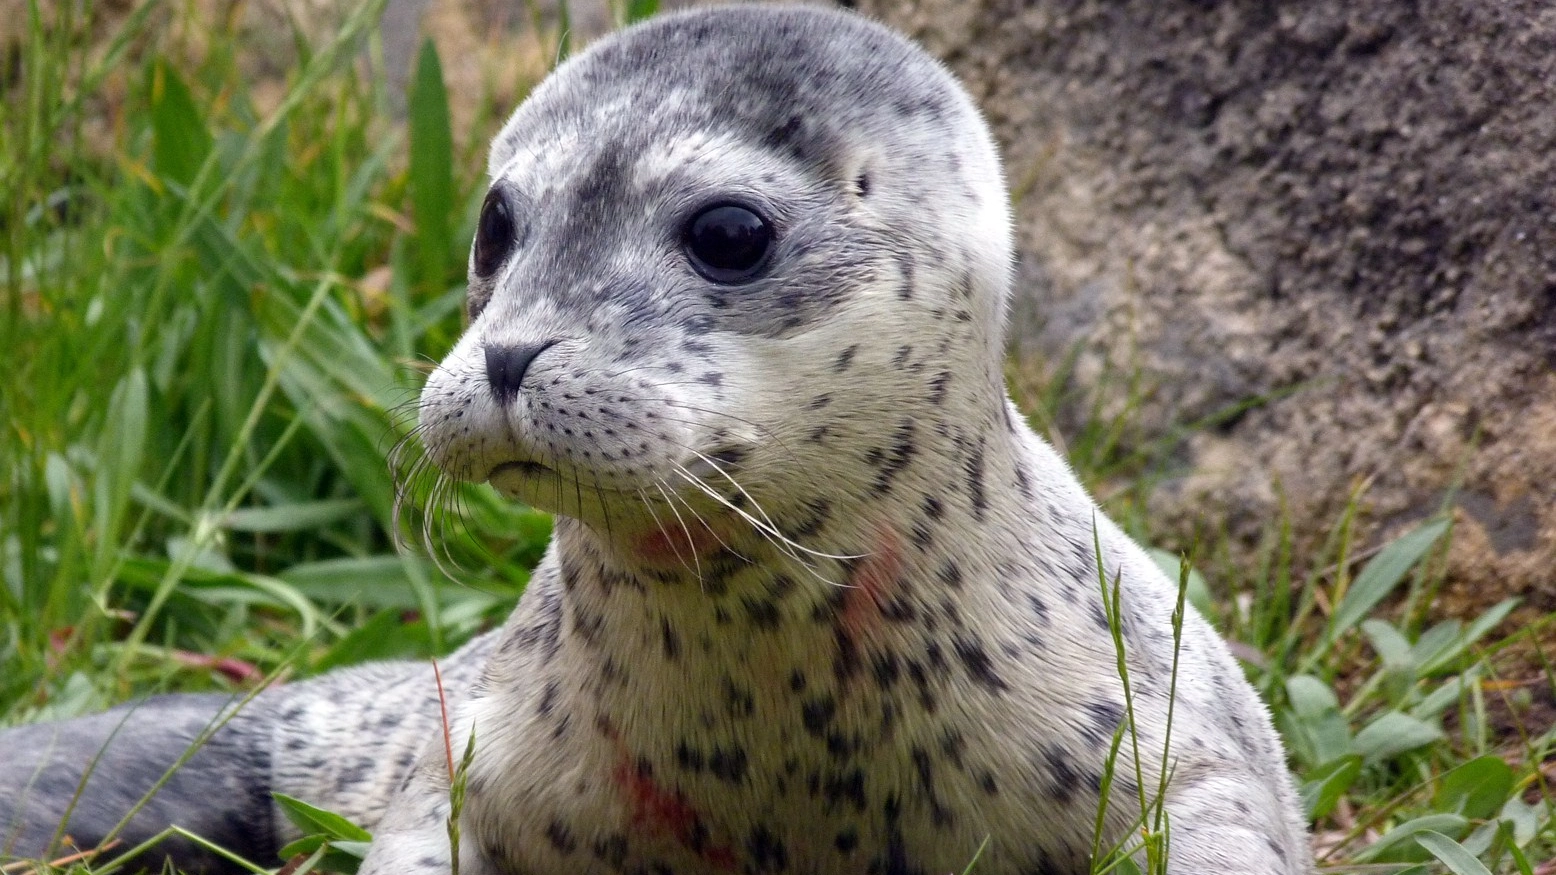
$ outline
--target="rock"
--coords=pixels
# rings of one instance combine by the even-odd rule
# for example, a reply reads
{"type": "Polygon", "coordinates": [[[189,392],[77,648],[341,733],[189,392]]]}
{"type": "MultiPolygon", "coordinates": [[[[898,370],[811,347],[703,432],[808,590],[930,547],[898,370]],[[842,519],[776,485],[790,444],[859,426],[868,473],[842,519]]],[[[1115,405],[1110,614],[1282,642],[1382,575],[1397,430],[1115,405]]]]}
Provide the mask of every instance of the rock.
{"type": "Polygon", "coordinates": [[[1018,351],[1054,358],[1078,351],[1075,379],[1100,386],[1112,368],[1139,368],[1150,388],[1137,414],[1148,438],[1208,419],[1175,452],[1172,475],[1150,498],[1152,521],[1185,533],[1209,524],[1249,540],[1278,516],[1281,496],[1307,545],[1333,525],[1357,484],[1366,483],[1360,546],[1377,545],[1452,501],[1457,526],[1440,613],[1469,617],[1508,595],[1523,597],[1527,613],[1556,611],[1556,112],[1556,8],[1540,0],[1357,4],[1328,0],[1293,5],[1145,0],[964,3],[960,0],[872,1],[860,6],[925,43],[969,83],[1001,137],[1018,202],[1025,294],[1014,309],[1018,351]]]}

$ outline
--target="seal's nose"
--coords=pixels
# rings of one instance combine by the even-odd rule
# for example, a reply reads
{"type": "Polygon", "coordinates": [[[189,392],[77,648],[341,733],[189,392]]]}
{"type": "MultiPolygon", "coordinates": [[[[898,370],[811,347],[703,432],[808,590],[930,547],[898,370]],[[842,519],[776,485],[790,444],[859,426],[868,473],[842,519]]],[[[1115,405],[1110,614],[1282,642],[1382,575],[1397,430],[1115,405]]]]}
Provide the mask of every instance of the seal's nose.
{"type": "Polygon", "coordinates": [[[508,346],[498,345],[488,345],[484,347],[486,371],[490,388],[498,402],[504,404],[511,402],[519,393],[522,381],[533,360],[542,352],[558,341],[552,340],[540,343],[508,346]]]}

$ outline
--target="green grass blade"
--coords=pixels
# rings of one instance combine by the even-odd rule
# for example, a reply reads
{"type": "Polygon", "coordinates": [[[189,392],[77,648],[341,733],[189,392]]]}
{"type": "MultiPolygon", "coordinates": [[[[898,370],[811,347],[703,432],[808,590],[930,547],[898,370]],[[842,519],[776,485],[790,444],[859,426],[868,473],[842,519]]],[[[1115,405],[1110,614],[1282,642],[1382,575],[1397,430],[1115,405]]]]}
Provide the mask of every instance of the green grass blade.
{"type": "Polygon", "coordinates": [[[415,222],[421,281],[431,290],[440,291],[448,284],[451,263],[455,194],[452,170],[455,165],[447,94],[437,51],[432,39],[426,39],[421,47],[408,106],[410,132],[409,185],[415,222]]]}
{"type": "Polygon", "coordinates": [[[1450,522],[1444,519],[1428,523],[1392,541],[1376,556],[1369,561],[1343,596],[1330,623],[1327,638],[1331,644],[1342,635],[1355,627],[1404,580],[1409,571],[1419,562],[1447,531],[1450,522]]]}

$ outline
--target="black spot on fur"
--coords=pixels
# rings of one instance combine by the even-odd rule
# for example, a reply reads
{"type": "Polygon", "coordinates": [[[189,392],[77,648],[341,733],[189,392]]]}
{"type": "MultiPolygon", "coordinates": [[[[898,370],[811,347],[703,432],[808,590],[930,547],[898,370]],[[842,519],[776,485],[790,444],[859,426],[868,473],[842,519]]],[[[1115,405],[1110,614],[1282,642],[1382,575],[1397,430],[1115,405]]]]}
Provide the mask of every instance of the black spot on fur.
{"type": "Polygon", "coordinates": [[[661,639],[662,649],[667,659],[674,661],[678,659],[681,653],[681,644],[679,635],[672,626],[667,618],[661,622],[661,639]]]}
{"type": "Polygon", "coordinates": [[[1082,779],[1081,775],[1071,764],[1072,754],[1055,745],[1044,745],[1041,754],[1049,780],[1048,794],[1060,804],[1067,806],[1074,800],[1075,793],[1082,779]]]}
{"type": "Polygon", "coordinates": [[[1091,724],[1085,732],[1088,741],[1097,746],[1102,746],[1110,740],[1123,720],[1124,712],[1122,705],[1108,700],[1096,700],[1085,705],[1091,724]]]}
{"type": "Polygon", "coordinates": [[[846,855],[852,852],[858,845],[859,841],[859,837],[857,829],[853,827],[849,827],[837,833],[834,840],[834,845],[839,852],[846,855]]]}
{"type": "Polygon", "coordinates": [[[947,559],[937,571],[938,579],[952,589],[960,589],[963,582],[962,572],[954,559],[947,559]]]}
{"type": "Polygon", "coordinates": [[[683,738],[677,745],[675,753],[678,766],[683,770],[694,773],[699,772],[703,769],[705,762],[703,753],[691,745],[683,738]]]}
{"type": "Polygon", "coordinates": [[[546,836],[553,848],[563,855],[572,855],[577,849],[577,843],[570,830],[560,820],[552,820],[546,830],[546,836]]]}
{"type": "Polygon", "coordinates": [[[788,861],[786,848],[783,842],[770,831],[765,825],[759,824],[751,832],[746,843],[746,851],[754,872],[782,872],[787,870],[788,861]]]}
{"type": "Polygon", "coordinates": [[[742,605],[751,624],[760,630],[771,630],[777,628],[780,622],[780,613],[777,605],[771,600],[754,599],[748,596],[742,598],[742,605]]]}
{"type": "Polygon", "coordinates": [[[983,483],[984,471],[984,446],[981,440],[976,449],[971,452],[967,458],[965,464],[968,492],[975,520],[983,521],[988,505],[983,483]]]}
{"type": "Polygon", "coordinates": [[[724,687],[726,707],[730,716],[738,719],[749,718],[754,712],[754,696],[751,690],[737,684],[731,679],[726,677],[724,681],[724,687]]]}
{"type": "Polygon", "coordinates": [[[850,346],[840,353],[833,365],[832,369],[834,373],[842,373],[849,369],[858,350],[858,344],[850,346]]]}
{"type": "Polygon", "coordinates": [[[872,674],[878,687],[884,690],[889,690],[896,683],[900,676],[900,667],[898,658],[894,652],[886,651],[876,655],[872,661],[872,674]]]}
{"type": "Polygon", "coordinates": [[[836,710],[836,701],[828,695],[822,698],[810,700],[802,703],[801,710],[803,725],[809,734],[819,737],[823,735],[835,716],[836,710]]]}
{"type": "Polygon", "coordinates": [[[845,802],[851,803],[856,810],[863,811],[869,805],[865,789],[865,778],[863,769],[856,767],[844,772],[829,773],[821,784],[821,795],[831,807],[835,808],[845,802]]]}
{"type": "Polygon", "coordinates": [[[916,452],[915,433],[915,424],[913,418],[903,418],[898,424],[893,434],[891,447],[878,466],[877,476],[872,488],[877,495],[886,494],[891,488],[893,480],[908,466],[916,452]]]}
{"type": "Polygon", "coordinates": [[[991,660],[981,643],[968,639],[958,637],[953,644],[956,654],[973,680],[991,692],[1002,693],[1008,690],[1008,686],[994,670],[991,660]]]}
{"type": "Polygon", "coordinates": [[[747,754],[743,748],[736,746],[731,748],[715,747],[709,756],[707,762],[710,773],[722,780],[737,784],[743,782],[747,769],[747,754]]]}
{"type": "Polygon", "coordinates": [[[628,841],[625,835],[617,833],[596,840],[593,844],[591,849],[595,857],[606,863],[609,867],[620,870],[624,865],[629,849],[628,841]]]}
{"type": "Polygon", "coordinates": [[[942,405],[947,395],[948,386],[952,376],[950,371],[940,371],[930,382],[930,390],[929,401],[935,405],[942,405]]]}

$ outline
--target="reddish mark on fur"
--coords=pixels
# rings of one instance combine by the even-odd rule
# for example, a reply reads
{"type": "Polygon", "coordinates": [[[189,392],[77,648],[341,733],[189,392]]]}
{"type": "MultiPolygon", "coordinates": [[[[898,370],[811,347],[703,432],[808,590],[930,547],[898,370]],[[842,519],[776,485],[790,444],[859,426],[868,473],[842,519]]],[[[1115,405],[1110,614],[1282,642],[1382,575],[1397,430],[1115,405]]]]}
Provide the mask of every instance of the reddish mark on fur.
{"type": "Polygon", "coordinates": [[[667,833],[710,865],[721,871],[734,871],[737,867],[737,857],[730,847],[722,845],[709,845],[705,826],[700,815],[682,793],[667,791],[655,782],[648,770],[637,768],[629,754],[623,751],[613,773],[613,779],[624,790],[632,808],[632,822],[634,826],[667,833]]]}
{"type": "Polygon", "coordinates": [[[631,549],[638,558],[657,565],[691,565],[721,544],[720,536],[700,519],[686,521],[684,526],[677,519],[661,520],[661,525],[633,538],[630,543],[631,549]]]}
{"type": "Polygon", "coordinates": [[[880,624],[882,610],[899,586],[902,567],[902,541],[900,535],[885,522],[877,523],[871,552],[855,568],[848,582],[851,588],[845,596],[840,617],[840,628],[852,639],[856,640],[880,624]]]}

